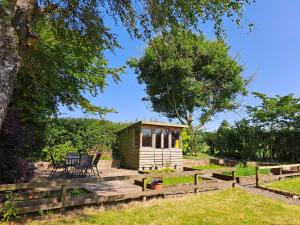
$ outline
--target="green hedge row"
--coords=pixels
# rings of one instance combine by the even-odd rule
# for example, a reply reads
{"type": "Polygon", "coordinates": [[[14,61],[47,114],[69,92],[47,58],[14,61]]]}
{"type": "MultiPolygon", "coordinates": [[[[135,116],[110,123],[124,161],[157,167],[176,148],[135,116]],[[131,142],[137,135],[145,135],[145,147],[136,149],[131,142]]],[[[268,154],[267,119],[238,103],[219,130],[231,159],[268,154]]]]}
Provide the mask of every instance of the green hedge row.
{"type": "Polygon", "coordinates": [[[114,123],[109,121],[94,119],[72,118],[56,118],[50,120],[45,128],[43,138],[43,143],[41,149],[31,154],[30,158],[36,160],[43,160],[50,161],[50,150],[54,153],[56,159],[63,159],[67,152],[87,152],[91,150],[99,150],[107,152],[112,152],[113,157],[117,158],[118,154],[117,149],[118,141],[116,132],[129,125],[128,123],[114,123]]]}

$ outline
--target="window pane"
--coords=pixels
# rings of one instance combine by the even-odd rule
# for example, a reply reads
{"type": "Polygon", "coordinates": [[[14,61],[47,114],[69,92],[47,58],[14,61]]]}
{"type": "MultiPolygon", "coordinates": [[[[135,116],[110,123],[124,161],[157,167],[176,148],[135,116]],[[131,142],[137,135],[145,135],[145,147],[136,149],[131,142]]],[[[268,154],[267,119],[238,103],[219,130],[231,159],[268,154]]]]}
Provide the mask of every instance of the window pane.
{"type": "Polygon", "coordinates": [[[164,129],[163,132],[164,148],[169,148],[169,144],[168,141],[169,143],[168,138],[168,130],[166,129],[164,129]]]}
{"type": "Polygon", "coordinates": [[[180,132],[178,131],[172,131],[172,148],[180,148],[180,132]]]}
{"type": "Polygon", "coordinates": [[[156,129],[155,132],[156,136],[156,140],[155,143],[156,141],[155,147],[157,148],[161,148],[161,129],[156,129]]]}
{"type": "Polygon", "coordinates": [[[143,128],[142,129],[142,146],[147,147],[152,147],[152,140],[151,129],[143,128]]]}

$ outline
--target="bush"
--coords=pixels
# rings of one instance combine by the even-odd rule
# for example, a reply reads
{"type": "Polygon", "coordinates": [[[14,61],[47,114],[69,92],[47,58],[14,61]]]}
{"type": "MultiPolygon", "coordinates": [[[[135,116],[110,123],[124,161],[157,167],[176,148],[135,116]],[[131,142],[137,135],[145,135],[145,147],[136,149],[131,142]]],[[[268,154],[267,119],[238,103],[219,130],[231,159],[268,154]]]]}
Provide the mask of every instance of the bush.
{"type": "Polygon", "coordinates": [[[50,152],[52,152],[54,159],[60,161],[64,160],[67,153],[72,152],[77,152],[77,149],[73,146],[72,145],[70,141],[68,141],[62,144],[59,144],[55,145],[52,147],[46,146],[42,151],[43,159],[47,161],[51,161],[50,152]]]}
{"type": "Polygon", "coordinates": [[[181,136],[182,134],[182,146],[183,144],[182,148],[183,152],[184,155],[188,155],[191,151],[191,149],[189,145],[190,139],[190,134],[189,136],[186,130],[186,129],[183,129],[181,136]]]}
{"type": "Polygon", "coordinates": [[[0,208],[0,216],[1,220],[0,222],[6,222],[15,220],[19,218],[17,215],[17,210],[15,207],[15,202],[14,197],[15,197],[13,193],[11,192],[9,192],[5,194],[5,201],[1,207],[0,208]]]}
{"type": "Polygon", "coordinates": [[[32,162],[24,159],[27,153],[28,152],[34,150],[30,147],[40,138],[38,137],[42,134],[40,127],[35,126],[27,123],[23,121],[18,112],[13,111],[9,110],[6,115],[3,125],[0,131],[0,183],[12,183],[27,182],[31,179],[34,174],[34,170],[35,168],[32,162]]]}
{"type": "Polygon", "coordinates": [[[44,131],[44,137],[42,146],[42,150],[31,155],[35,160],[43,160],[50,161],[50,156],[49,151],[53,151],[55,159],[59,160],[64,158],[67,152],[78,152],[83,153],[93,151],[101,151],[106,159],[118,158],[117,145],[118,147],[118,141],[116,132],[129,125],[125,123],[114,123],[109,121],[94,119],[68,118],[57,118],[49,121],[49,122],[44,131]]]}
{"type": "Polygon", "coordinates": [[[4,157],[1,153],[0,156],[1,160],[0,175],[0,183],[18,183],[29,182],[32,178],[34,174],[35,167],[33,163],[29,161],[13,155],[8,153],[4,157]]]}
{"type": "Polygon", "coordinates": [[[209,149],[209,146],[207,145],[205,135],[206,137],[206,133],[202,132],[203,131],[190,132],[186,129],[185,128],[182,132],[183,152],[184,155],[190,155],[195,156],[199,154],[204,154],[208,153],[209,149]]]}
{"type": "Polygon", "coordinates": [[[207,136],[206,141],[209,144],[211,153],[223,157],[231,157],[245,161],[249,160],[262,161],[294,162],[300,162],[300,130],[293,128],[287,128],[276,130],[271,133],[267,130],[261,128],[252,124],[245,119],[236,122],[234,126],[228,127],[221,126],[217,131],[207,136]]]}

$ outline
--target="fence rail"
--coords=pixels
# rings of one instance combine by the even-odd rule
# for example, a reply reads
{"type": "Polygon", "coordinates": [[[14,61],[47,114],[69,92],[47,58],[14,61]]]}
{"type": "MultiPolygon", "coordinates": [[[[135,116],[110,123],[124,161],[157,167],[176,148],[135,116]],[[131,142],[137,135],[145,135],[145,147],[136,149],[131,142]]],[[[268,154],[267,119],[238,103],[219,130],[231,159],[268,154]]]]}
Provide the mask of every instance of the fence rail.
{"type": "Polygon", "coordinates": [[[256,166],[256,186],[258,189],[259,185],[259,170],[264,169],[279,169],[279,175],[275,176],[280,180],[282,179],[280,178],[290,177],[299,176],[300,174],[300,164],[283,164],[285,165],[268,166],[256,166]],[[285,168],[297,168],[297,172],[293,173],[283,174],[283,169],[285,168]]]}
{"type": "MultiPolygon", "coordinates": [[[[21,214],[40,211],[38,210],[60,209],[61,213],[63,213],[67,207],[77,206],[91,204],[97,204],[101,203],[119,201],[127,199],[133,199],[142,198],[144,201],[148,196],[164,195],[170,193],[192,192],[197,193],[197,192],[221,188],[222,187],[235,186],[235,180],[230,181],[208,180],[198,184],[198,177],[205,173],[202,171],[182,171],[184,172],[164,173],[160,173],[137,175],[91,178],[84,178],[64,180],[49,181],[13,184],[8,184],[0,185],[0,192],[24,190],[29,190],[34,193],[36,189],[45,188],[49,188],[60,192],[60,197],[38,198],[29,199],[23,196],[20,201],[16,201],[17,214],[21,214]],[[94,183],[106,181],[113,181],[115,180],[140,180],[142,188],[141,192],[108,196],[99,196],[95,193],[90,193],[80,196],[67,196],[67,189],[74,188],[86,183],[94,183]],[[146,179],[158,176],[164,178],[170,177],[187,176],[194,176],[194,184],[175,185],[169,187],[165,187],[161,190],[148,190],[147,188],[146,179]]],[[[235,170],[231,169],[233,176],[235,176],[235,170]]],[[[215,171],[219,170],[210,170],[215,171]]]]}

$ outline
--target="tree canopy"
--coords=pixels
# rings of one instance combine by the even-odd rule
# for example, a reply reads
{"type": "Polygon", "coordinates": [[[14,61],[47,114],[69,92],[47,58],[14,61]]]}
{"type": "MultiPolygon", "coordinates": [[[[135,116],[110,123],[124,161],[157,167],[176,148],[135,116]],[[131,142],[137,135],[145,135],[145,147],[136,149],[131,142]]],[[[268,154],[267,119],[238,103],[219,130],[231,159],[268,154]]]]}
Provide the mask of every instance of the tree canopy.
{"type": "Polygon", "coordinates": [[[281,129],[286,128],[296,129],[299,125],[300,119],[300,98],[294,97],[294,94],[291,94],[283,96],[276,95],[275,97],[269,97],[264,94],[256,92],[253,92],[253,95],[261,100],[261,105],[257,106],[249,106],[247,107],[250,117],[255,125],[272,132],[272,131],[281,129]]]}
{"type": "Polygon", "coordinates": [[[11,95],[14,88],[17,75],[21,76],[18,88],[22,92],[20,85],[25,79],[27,83],[24,89],[34,87],[39,89],[39,93],[43,92],[52,110],[55,104],[78,105],[87,111],[104,113],[106,110],[97,106],[93,106],[82,93],[87,92],[93,96],[97,93],[96,89],[104,89],[104,77],[109,74],[116,76],[120,70],[108,68],[103,54],[104,50],[113,50],[119,46],[117,37],[111,30],[108,21],[110,17],[116,22],[125,26],[131,36],[139,38],[147,38],[158,32],[173,26],[183,25],[192,29],[199,29],[199,22],[213,21],[215,30],[218,37],[224,36],[223,21],[224,17],[230,18],[240,27],[244,6],[253,0],[203,1],[161,1],[145,0],[135,1],[89,0],[85,1],[79,0],[27,0],[13,1],[3,0],[0,4],[0,31],[1,61],[10,63],[12,70],[6,70],[4,63],[0,70],[0,83],[3,88],[0,100],[0,128],[3,121],[7,106],[11,99],[11,95]],[[26,45],[28,34],[33,31],[38,34],[39,43],[36,47],[36,52],[32,52],[26,45]],[[51,88],[50,96],[56,100],[50,100],[48,94],[51,88]]]}
{"type": "Polygon", "coordinates": [[[290,94],[283,96],[278,96],[270,97],[262,93],[254,92],[254,96],[260,99],[261,103],[256,106],[248,106],[248,119],[243,119],[239,121],[236,121],[234,125],[229,127],[227,122],[225,127],[223,122],[219,129],[209,137],[209,141],[211,148],[215,154],[222,156],[228,156],[246,160],[254,160],[288,162],[300,162],[300,117],[299,99],[290,94]]]}
{"type": "Polygon", "coordinates": [[[170,31],[151,39],[142,57],[138,60],[131,60],[130,64],[135,67],[139,82],[145,84],[147,96],[144,100],[151,102],[153,110],[166,116],[171,119],[177,118],[181,123],[188,124],[190,128],[194,125],[194,128],[200,128],[217,113],[226,110],[235,109],[238,105],[236,98],[238,94],[246,94],[246,81],[242,76],[243,67],[233,58],[229,54],[229,48],[223,41],[209,41],[201,34],[197,35],[183,29],[173,29],[170,31]]]}
{"type": "Polygon", "coordinates": [[[119,73],[123,71],[123,68],[108,68],[106,60],[103,55],[103,43],[96,38],[88,38],[76,31],[65,30],[63,34],[57,32],[57,30],[48,18],[38,20],[33,29],[39,33],[39,40],[34,49],[30,49],[30,54],[26,57],[17,77],[16,84],[11,103],[11,107],[16,108],[26,114],[32,119],[46,116],[55,115],[58,111],[58,106],[61,104],[65,105],[71,109],[78,105],[88,112],[101,114],[110,110],[101,107],[92,105],[86,97],[86,95],[90,95],[94,97],[104,89],[106,76],[111,75],[116,81],[119,80],[119,73]],[[58,39],[57,35],[62,35],[58,39]]]}

